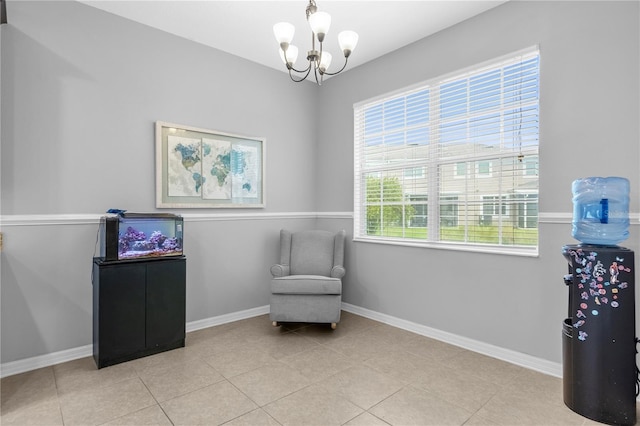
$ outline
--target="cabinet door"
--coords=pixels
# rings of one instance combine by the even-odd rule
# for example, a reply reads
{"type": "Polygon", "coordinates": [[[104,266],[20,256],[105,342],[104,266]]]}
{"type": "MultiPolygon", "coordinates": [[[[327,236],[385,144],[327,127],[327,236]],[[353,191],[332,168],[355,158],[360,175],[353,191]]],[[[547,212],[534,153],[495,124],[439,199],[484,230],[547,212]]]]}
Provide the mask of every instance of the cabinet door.
{"type": "Polygon", "coordinates": [[[146,317],[147,325],[146,344],[149,349],[185,339],[185,309],[186,296],[185,292],[186,272],[186,263],[184,259],[174,260],[150,261],[147,266],[147,279],[146,292],[147,304],[146,317]]]}
{"type": "Polygon", "coordinates": [[[99,335],[100,355],[103,359],[108,359],[145,349],[145,265],[119,265],[117,266],[104,266],[100,268],[99,287],[99,335]]]}

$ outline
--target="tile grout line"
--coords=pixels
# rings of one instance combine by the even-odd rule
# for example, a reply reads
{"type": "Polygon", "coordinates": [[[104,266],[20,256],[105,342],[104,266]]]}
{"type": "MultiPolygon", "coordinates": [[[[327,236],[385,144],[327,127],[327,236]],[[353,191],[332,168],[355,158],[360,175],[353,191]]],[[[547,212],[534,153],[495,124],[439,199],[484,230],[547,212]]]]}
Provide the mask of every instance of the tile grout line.
{"type": "MultiPolygon", "coordinates": [[[[264,406],[260,406],[257,401],[255,401],[248,395],[239,388],[233,383],[225,377],[225,380],[239,392],[258,407],[254,409],[237,416],[236,417],[225,422],[224,424],[228,423],[249,413],[257,410],[261,410],[263,412],[279,424],[281,425],[283,424],[273,417],[268,411],[264,410],[264,406]]],[[[268,402],[270,403],[264,405],[266,406],[272,402],[268,402]]],[[[250,370],[253,371],[255,370],[250,370]]],[[[276,401],[271,401],[274,402],[276,401]]]]}
{"type": "Polygon", "coordinates": [[[60,416],[62,423],[63,426],[65,425],[64,414],[62,409],[62,405],[61,401],[60,394],[58,387],[58,379],[55,370],[54,366],[50,366],[51,371],[53,376],[55,389],[56,389],[56,400],[58,404],[58,408],[60,413],[60,416]]]}
{"type": "MultiPolygon", "coordinates": [[[[138,371],[134,368],[136,375],[143,385],[147,390],[155,402],[158,407],[169,421],[171,425],[175,425],[174,421],[171,418],[166,412],[159,401],[158,401],[156,397],[140,375],[138,371]]],[[[148,408],[151,407],[150,405],[149,407],[145,407],[138,410],[134,412],[138,412],[148,408]]],[[[120,417],[124,417],[134,413],[130,413],[122,416],[120,417]]]]}

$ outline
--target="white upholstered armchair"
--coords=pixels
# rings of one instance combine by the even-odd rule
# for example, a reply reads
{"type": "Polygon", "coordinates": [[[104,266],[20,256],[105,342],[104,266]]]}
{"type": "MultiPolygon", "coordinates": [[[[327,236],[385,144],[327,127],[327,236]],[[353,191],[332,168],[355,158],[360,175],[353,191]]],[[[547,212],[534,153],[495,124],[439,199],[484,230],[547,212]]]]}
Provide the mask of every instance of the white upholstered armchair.
{"type": "Polygon", "coordinates": [[[318,230],[293,232],[283,229],[280,233],[280,262],[271,267],[272,278],[271,283],[270,317],[275,327],[281,322],[330,323],[334,330],[340,320],[342,284],[341,278],[345,275],[344,260],[344,250],[345,230],[335,233],[318,230]]]}

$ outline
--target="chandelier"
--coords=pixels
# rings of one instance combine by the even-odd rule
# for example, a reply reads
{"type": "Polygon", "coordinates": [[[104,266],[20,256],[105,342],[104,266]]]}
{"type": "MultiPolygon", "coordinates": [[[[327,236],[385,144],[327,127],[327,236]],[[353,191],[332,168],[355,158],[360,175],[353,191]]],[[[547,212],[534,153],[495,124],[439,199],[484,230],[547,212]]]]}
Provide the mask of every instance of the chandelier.
{"type": "Polygon", "coordinates": [[[324,75],[336,75],[345,69],[350,55],[355,48],[358,41],[358,34],[353,31],[343,31],[338,34],[338,41],[345,58],[345,62],[341,69],[335,72],[327,72],[333,56],[329,52],[323,51],[323,42],[331,23],[331,18],[328,13],[319,11],[314,0],[310,0],[306,10],[306,17],[312,32],[311,36],[312,40],[311,49],[307,53],[308,66],[300,71],[294,67],[298,54],[298,48],[291,43],[296,28],[290,23],[282,22],[275,24],[273,28],[275,37],[280,46],[279,53],[289,72],[290,78],[295,82],[300,82],[307,79],[312,69],[318,86],[322,83],[324,75]],[[316,49],[316,38],[319,45],[319,50],[316,49]]]}

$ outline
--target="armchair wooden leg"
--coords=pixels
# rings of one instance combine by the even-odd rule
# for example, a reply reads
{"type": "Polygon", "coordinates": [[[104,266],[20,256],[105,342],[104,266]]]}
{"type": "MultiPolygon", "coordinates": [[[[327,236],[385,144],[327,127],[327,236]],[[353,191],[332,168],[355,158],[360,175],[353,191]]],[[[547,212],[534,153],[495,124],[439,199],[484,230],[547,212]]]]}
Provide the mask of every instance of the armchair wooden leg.
{"type": "Polygon", "coordinates": [[[331,323],[331,327],[334,331],[337,327],[337,323],[331,323]]]}
{"type": "Polygon", "coordinates": [[[273,327],[275,327],[279,326],[279,323],[277,321],[273,321],[272,324],[273,327]]]}

